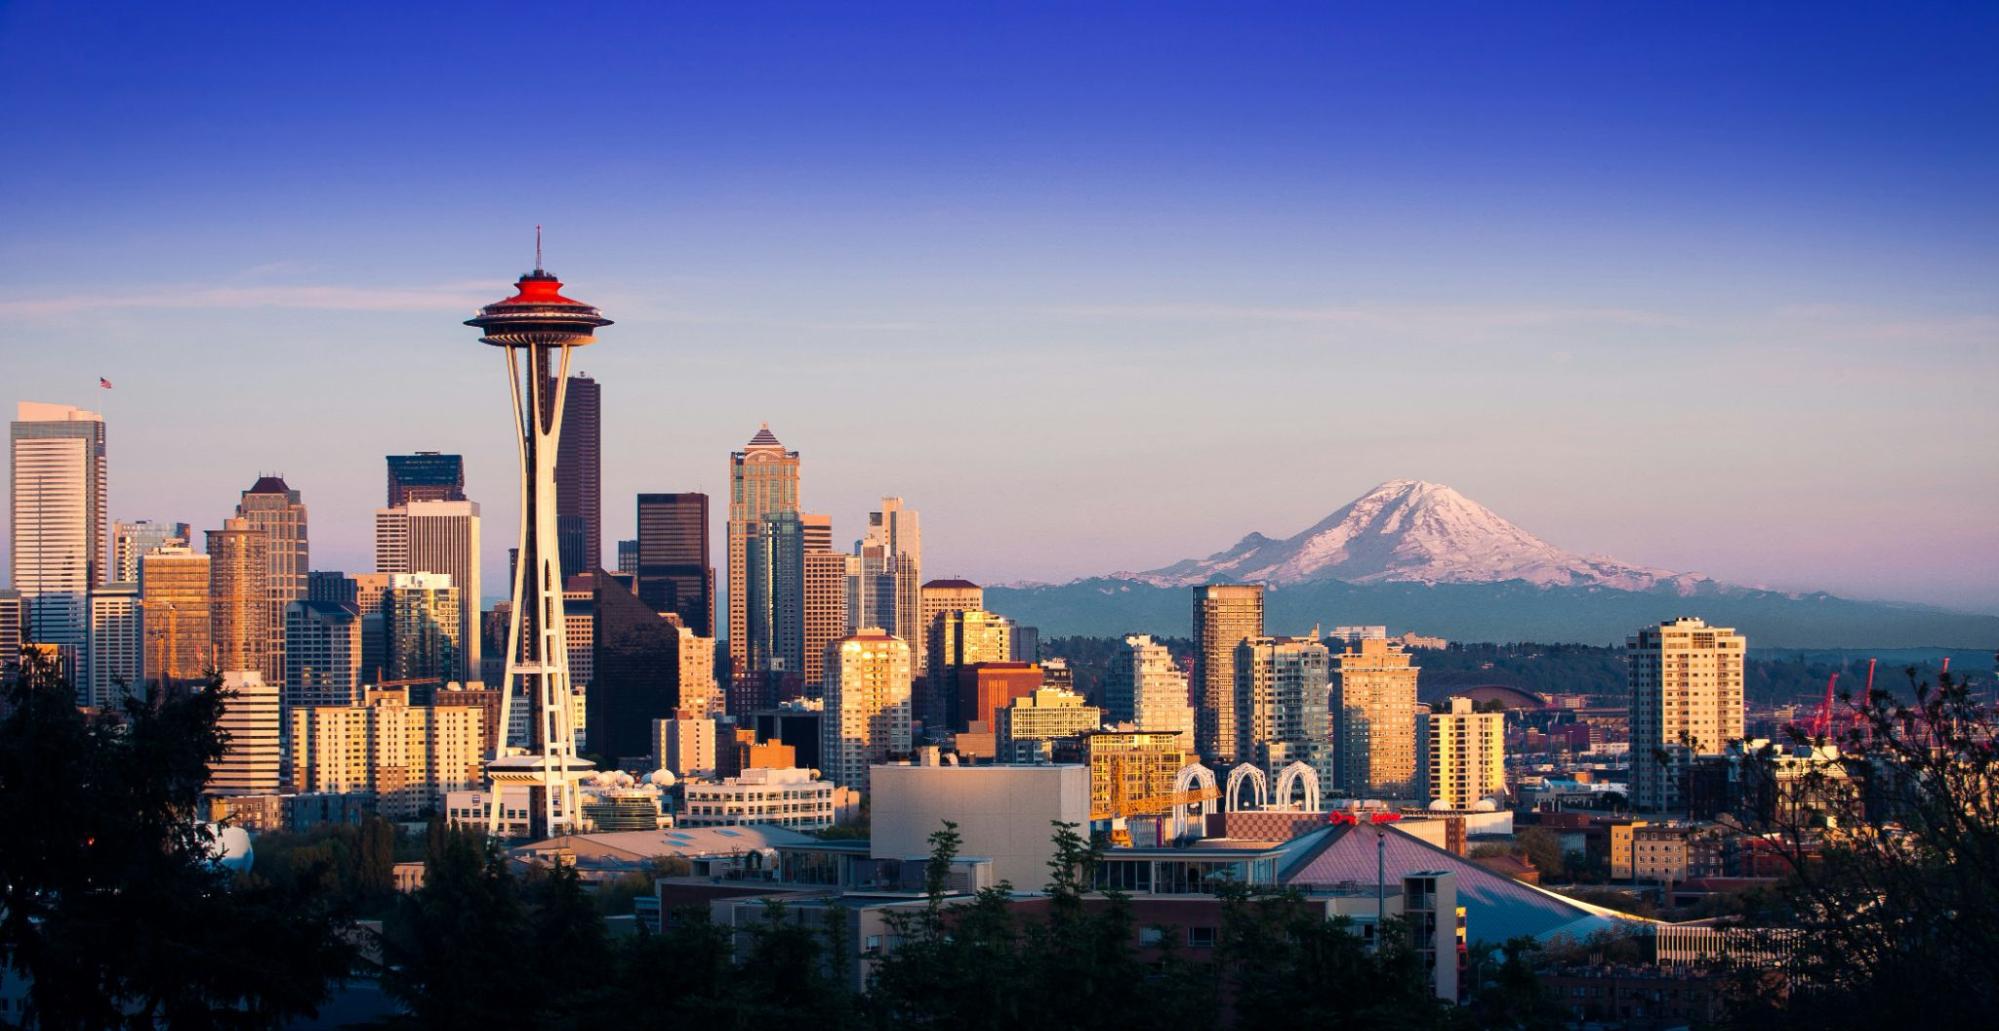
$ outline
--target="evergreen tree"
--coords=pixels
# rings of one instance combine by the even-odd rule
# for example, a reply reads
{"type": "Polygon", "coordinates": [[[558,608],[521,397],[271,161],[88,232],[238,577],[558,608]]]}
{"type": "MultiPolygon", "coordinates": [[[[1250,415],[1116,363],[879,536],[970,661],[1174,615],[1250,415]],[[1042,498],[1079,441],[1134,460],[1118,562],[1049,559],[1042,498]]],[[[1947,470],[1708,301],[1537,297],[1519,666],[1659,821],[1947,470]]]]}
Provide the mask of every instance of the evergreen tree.
{"type": "Polygon", "coordinates": [[[201,792],[225,742],[217,721],[226,698],[219,676],[192,688],[164,691],[144,702],[127,694],[115,711],[88,717],[76,707],[73,685],[39,654],[27,651],[0,726],[0,916],[0,955],[30,982],[28,1018],[44,1028],[172,1027],[271,1027],[316,1012],[333,981],[347,975],[352,958],[334,916],[311,886],[235,878],[218,863],[219,847],[203,813],[201,792]]]}

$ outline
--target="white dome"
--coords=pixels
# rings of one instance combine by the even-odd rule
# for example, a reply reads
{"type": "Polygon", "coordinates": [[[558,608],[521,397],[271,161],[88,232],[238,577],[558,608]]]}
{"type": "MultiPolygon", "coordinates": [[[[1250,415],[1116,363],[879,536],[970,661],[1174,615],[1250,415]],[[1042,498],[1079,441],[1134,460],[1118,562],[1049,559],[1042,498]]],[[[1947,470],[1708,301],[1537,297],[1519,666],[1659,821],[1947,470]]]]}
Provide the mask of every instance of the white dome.
{"type": "Polygon", "coordinates": [[[215,863],[236,873],[250,870],[254,859],[254,852],[250,836],[246,830],[237,826],[224,827],[209,823],[207,828],[218,850],[215,863]]]}
{"type": "Polygon", "coordinates": [[[1498,807],[1497,803],[1493,799],[1482,799],[1473,806],[1474,811],[1483,812],[1492,812],[1497,811],[1498,807]]]}
{"type": "Polygon", "coordinates": [[[1428,808],[1433,811],[1449,811],[1453,808],[1446,799],[1441,798],[1437,798],[1430,803],[1428,808]]]}

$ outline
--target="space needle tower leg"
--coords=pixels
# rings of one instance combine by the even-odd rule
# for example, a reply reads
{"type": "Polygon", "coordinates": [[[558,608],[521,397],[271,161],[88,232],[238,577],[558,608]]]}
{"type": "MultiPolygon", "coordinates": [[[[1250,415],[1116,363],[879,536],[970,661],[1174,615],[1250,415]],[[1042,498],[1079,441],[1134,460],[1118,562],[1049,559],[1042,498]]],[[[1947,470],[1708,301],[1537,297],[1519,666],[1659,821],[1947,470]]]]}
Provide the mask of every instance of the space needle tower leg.
{"type": "Polygon", "coordinates": [[[563,576],[559,560],[554,474],[571,349],[594,342],[594,329],[610,324],[596,309],[560,295],[561,283],[541,269],[520,278],[515,296],[485,307],[469,324],[485,331],[481,341],[504,349],[520,459],[520,530],[495,753],[488,762],[487,830],[497,836],[507,828],[503,801],[509,790],[527,789],[527,836],[537,839],[580,831],[580,780],[594,769],[577,755],[563,603],[563,576]],[[527,740],[516,745],[508,734],[517,693],[529,712],[527,740]]]}

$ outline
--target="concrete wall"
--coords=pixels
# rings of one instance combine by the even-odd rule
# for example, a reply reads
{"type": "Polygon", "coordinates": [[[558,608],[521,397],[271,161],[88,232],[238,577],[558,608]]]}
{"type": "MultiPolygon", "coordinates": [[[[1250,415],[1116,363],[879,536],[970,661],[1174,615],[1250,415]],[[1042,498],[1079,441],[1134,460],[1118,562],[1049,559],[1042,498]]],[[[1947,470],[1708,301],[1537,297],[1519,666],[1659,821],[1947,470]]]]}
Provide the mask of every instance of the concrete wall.
{"type": "Polygon", "coordinates": [[[872,855],[876,858],[911,859],[929,854],[928,838],[947,819],[958,824],[961,855],[990,858],[994,877],[1023,890],[1038,890],[1047,884],[1055,821],[1077,823],[1078,832],[1088,837],[1089,781],[1087,768],[1081,765],[989,766],[965,767],[955,766],[880,765],[872,768],[872,855]]]}

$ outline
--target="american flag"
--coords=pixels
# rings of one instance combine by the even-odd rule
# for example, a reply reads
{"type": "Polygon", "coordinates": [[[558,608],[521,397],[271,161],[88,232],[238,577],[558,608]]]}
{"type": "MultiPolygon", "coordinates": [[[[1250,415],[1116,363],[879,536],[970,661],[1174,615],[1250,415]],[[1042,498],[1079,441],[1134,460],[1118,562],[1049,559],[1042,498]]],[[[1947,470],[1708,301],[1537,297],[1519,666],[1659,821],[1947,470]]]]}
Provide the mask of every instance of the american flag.
{"type": "Polygon", "coordinates": [[[105,378],[100,377],[100,387],[104,389],[112,389],[112,382],[105,378]]]}

